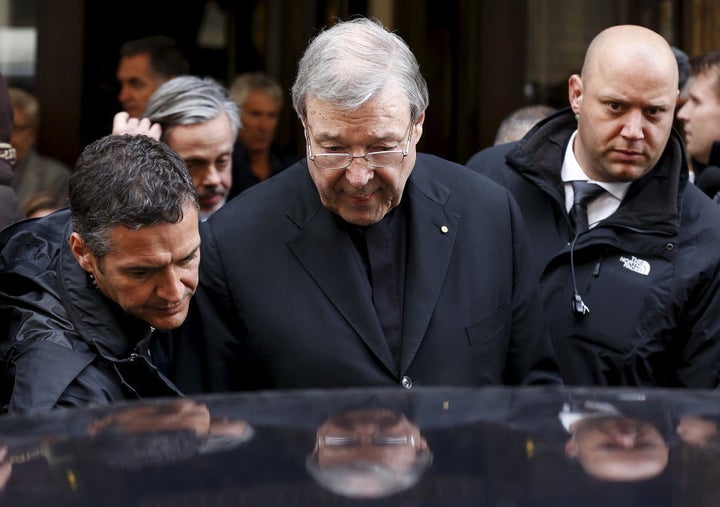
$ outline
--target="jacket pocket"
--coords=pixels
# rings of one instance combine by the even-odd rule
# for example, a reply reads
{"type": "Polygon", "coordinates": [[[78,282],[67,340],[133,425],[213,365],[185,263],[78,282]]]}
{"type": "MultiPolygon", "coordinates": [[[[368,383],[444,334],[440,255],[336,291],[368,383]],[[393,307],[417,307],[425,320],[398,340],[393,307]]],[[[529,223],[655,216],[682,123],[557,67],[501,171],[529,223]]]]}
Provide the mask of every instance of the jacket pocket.
{"type": "Polygon", "coordinates": [[[470,346],[481,344],[507,335],[510,324],[511,307],[509,301],[507,301],[491,315],[487,316],[476,322],[465,327],[468,342],[470,346]]]}

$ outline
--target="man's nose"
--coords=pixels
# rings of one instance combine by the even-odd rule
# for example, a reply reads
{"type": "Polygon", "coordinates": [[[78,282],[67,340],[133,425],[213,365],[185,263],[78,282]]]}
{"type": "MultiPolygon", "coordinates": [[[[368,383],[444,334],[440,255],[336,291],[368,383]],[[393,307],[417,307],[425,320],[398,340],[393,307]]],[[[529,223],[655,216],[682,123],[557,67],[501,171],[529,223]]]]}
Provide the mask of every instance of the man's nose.
{"type": "Polygon", "coordinates": [[[345,170],[345,177],[353,186],[358,187],[364,186],[374,175],[374,170],[370,168],[368,162],[362,157],[357,157],[352,160],[350,164],[345,170]]]}
{"type": "Polygon", "coordinates": [[[623,136],[632,139],[640,139],[644,138],[643,128],[644,126],[644,119],[642,111],[630,111],[626,116],[624,126],[622,132],[623,136]]]}

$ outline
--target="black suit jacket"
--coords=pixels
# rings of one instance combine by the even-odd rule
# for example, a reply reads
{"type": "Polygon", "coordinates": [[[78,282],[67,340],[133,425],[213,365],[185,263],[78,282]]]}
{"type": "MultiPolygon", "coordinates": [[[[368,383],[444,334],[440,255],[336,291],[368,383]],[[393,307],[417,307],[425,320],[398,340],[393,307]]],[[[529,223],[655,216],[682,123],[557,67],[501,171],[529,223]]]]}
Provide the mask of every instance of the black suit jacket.
{"type": "Polygon", "coordinates": [[[200,331],[186,334],[176,350],[176,382],[187,391],[227,391],[257,388],[300,388],[387,385],[476,385],[557,382],[555,358],[546,333],[534,275],[529,268],[526,230],[516,203],[504,188],[461,166],[433,156],[419,154],[403,197],[408,213],[402,356],[399,367],[392,357],[374,307],[368,278],[354,253],[348,233],[337,226],[331,212],[322,205],[304,160],[250,189],[215,213],[202,226],[200,283],[189,322],[200,331]]]}

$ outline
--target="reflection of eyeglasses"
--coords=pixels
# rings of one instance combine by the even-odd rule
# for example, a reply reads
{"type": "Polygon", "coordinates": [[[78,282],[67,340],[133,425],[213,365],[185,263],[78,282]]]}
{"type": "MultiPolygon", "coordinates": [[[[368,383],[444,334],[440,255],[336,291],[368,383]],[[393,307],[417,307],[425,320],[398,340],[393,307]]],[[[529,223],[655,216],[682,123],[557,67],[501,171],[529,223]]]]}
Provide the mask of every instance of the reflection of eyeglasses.
{"type": "Polygon", "coordinates": [[[411,121],[405,151],[397,150],[379,151],[355,156],[348,153],[333,153],[313,154],[309,137],[306,135],[308,155],[310,159],[317,167],[322,169],[339,170],[347,168],[351,164],[354,159],[361,158],[365,159],[370,168],[376,168],[391,167],[400,165],[408,154],[412,135],[412,123],[411,121]]]}
{"type": "Polygon", "coordinates": [[[363,443],[367,444],[369,443],[384,446],[391,446],[408,445],[415,448],[415,438],[411,435],[403,435],[397,436],[374,434],[369,435],[351,434],[353,435],[333,436],[323,436],[319,437],[318,442],[319,447],[346,447],[357,446],[363,443]]]}

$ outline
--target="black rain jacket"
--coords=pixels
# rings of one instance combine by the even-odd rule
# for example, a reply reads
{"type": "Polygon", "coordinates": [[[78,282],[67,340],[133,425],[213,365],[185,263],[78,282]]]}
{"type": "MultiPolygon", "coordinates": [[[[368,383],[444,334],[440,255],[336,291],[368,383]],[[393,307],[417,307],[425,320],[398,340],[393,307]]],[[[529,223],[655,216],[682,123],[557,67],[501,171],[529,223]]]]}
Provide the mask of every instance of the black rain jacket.
{"type": "Polygon", "coordinates": [[[488,148],[474,155],[466,165],[499,182],[511,191],[520,206],[531,236],[537,273],[540,278],[546,318],[557,355],[561,374],[566,385],[683,386],[697,388],[715,388],[720,382],[720,207],[689,182],[685,155],[679,135],[673,130],[666,148],[655,168],[631,186],[627,195],[615,213],[573,241],[573,232],[566,209],[561,170],[566,146],[577,124],[569,107],[542,121],[519,142],[488,148]],[[580,316],[572,311],[576,292],[589,308],[589,313],[580,316]]]}
{"type": "Polygon", "coordinates": [[[148,324],[124,312],[119,306],[102,295],[72,255],[68,239],[72,231],[69,208],[43,218],[16,223],[0,232],[0,393],[3,411],[22,413],[42,412],[59,407],[105,405],[120,400],[180,394],[176,387],[150,362],[148,350],[152,331],[148,324]]]}

